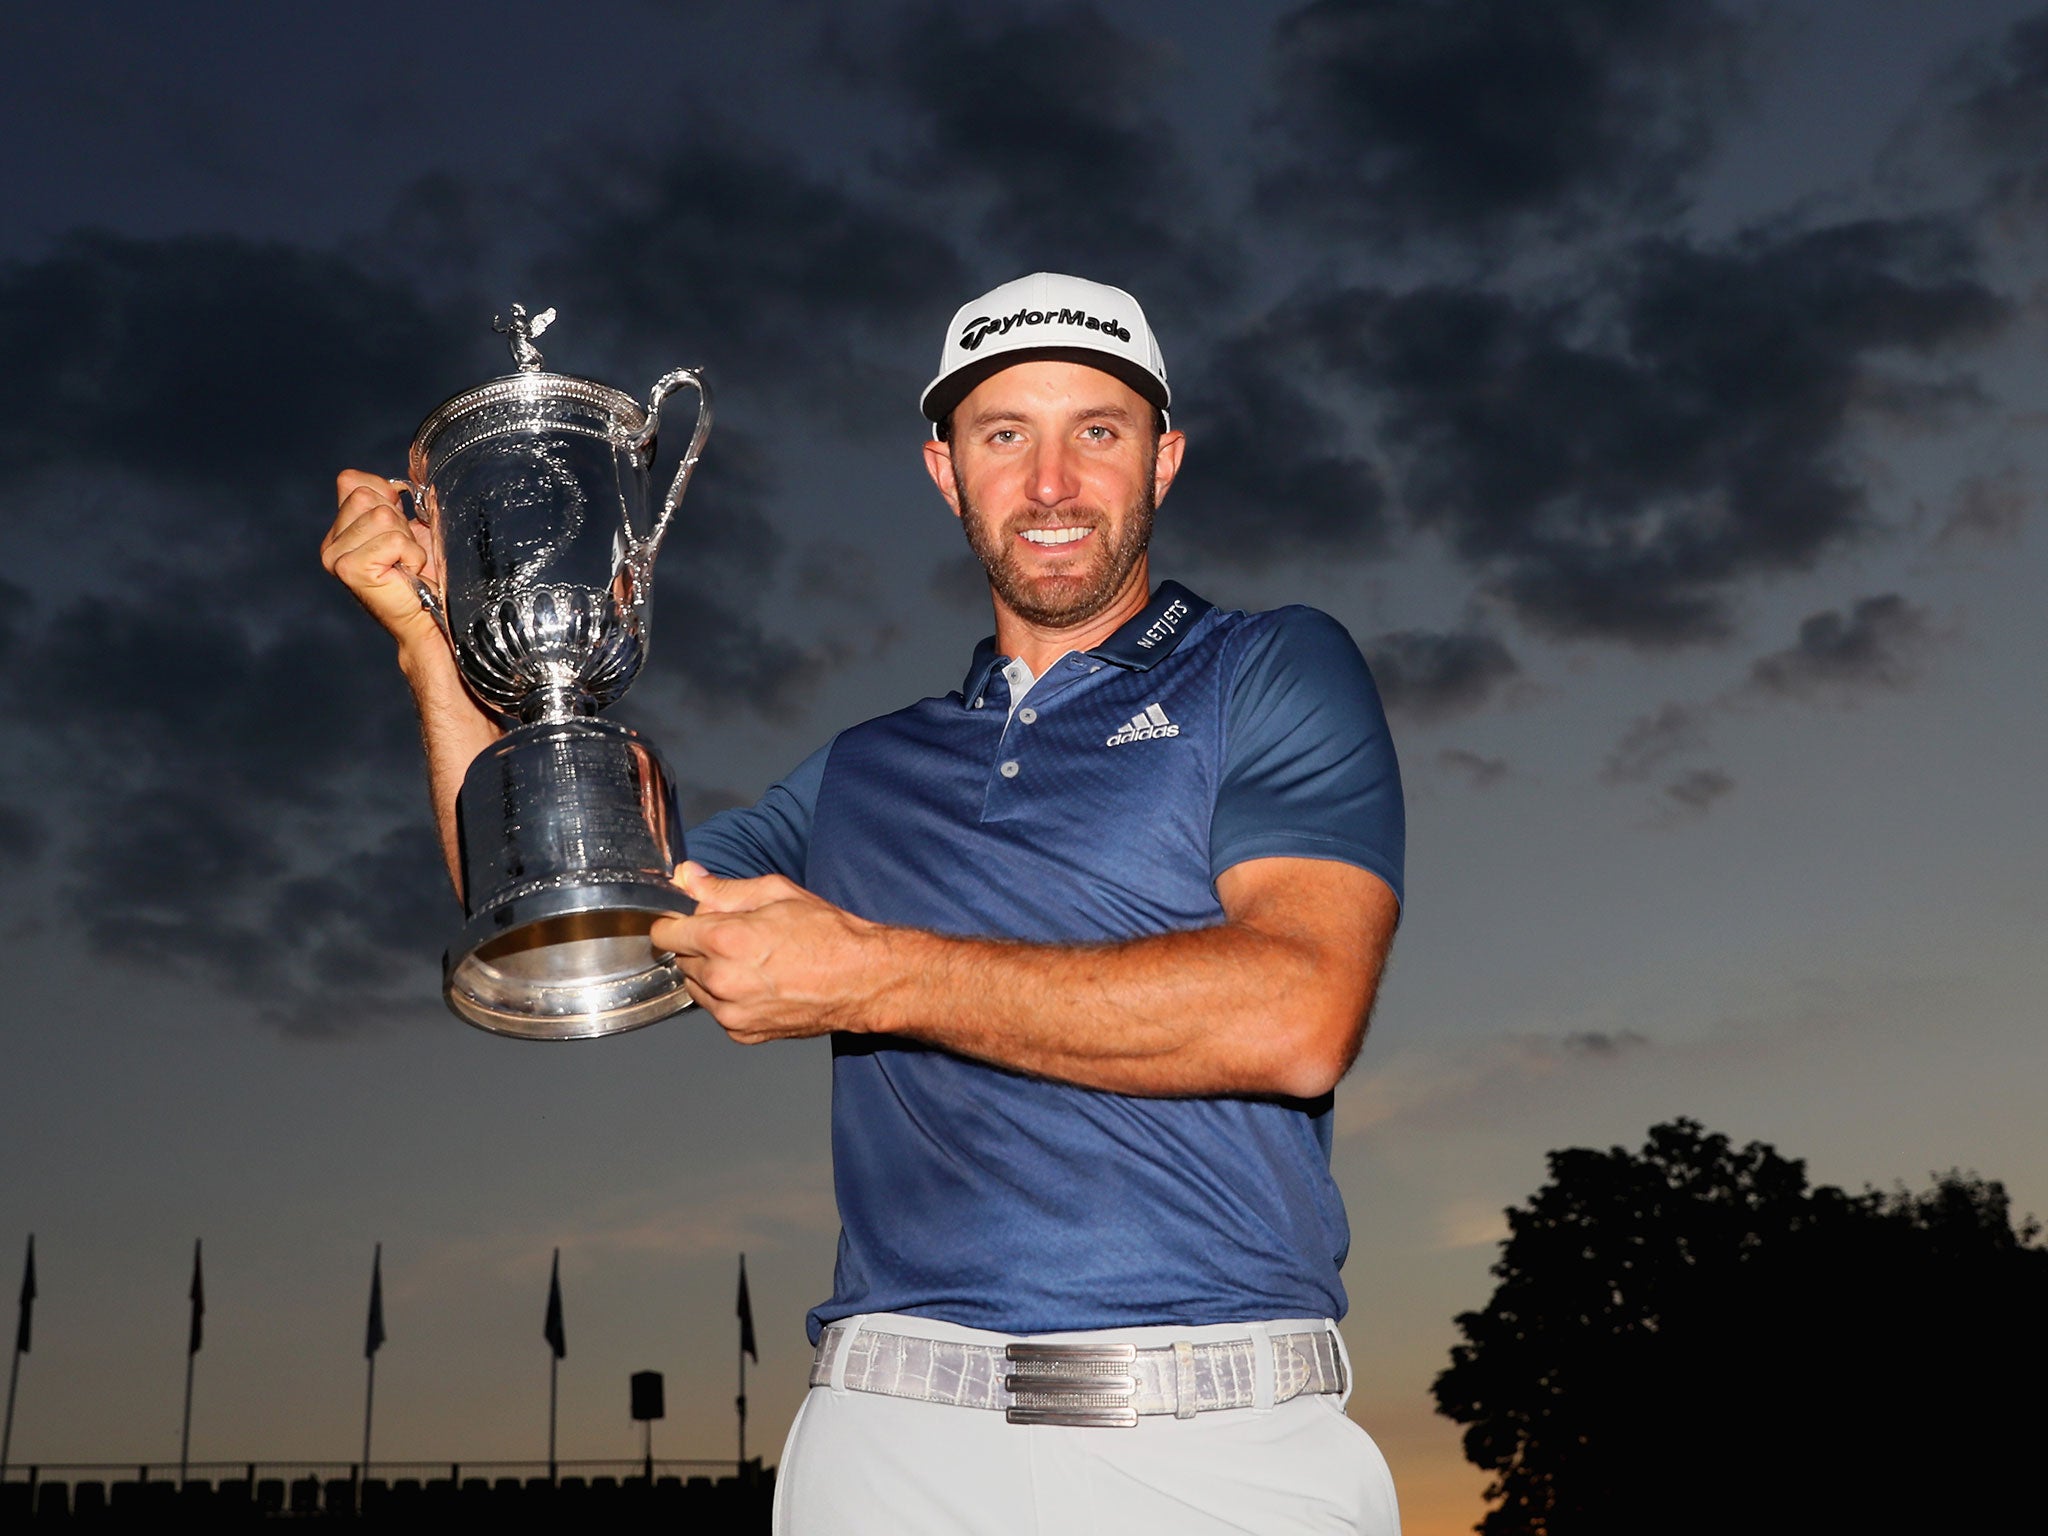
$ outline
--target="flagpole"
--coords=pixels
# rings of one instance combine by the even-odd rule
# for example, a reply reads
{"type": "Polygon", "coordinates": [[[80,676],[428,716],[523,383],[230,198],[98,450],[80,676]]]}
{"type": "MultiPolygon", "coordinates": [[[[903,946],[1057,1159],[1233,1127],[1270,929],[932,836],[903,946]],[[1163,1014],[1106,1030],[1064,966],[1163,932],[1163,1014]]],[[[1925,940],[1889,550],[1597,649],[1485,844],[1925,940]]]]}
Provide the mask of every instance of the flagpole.
{"type": "Polygon", "coordinates": [[[195,1239],[195,1262],[190,1298],[192,1304],[184,1398],[183,1426],[181,1431],[180,1486],[187,1480],[189,1464],[189,1439],[195,1362],[202,1342],[202,1321],[204,1313],[203,1281],[201,1263],[201,1240],[195,1239]]]}
{"type": "Polygon", "coordinates": [[[745,1437],[747,1410],[746,1383],[746,1362],[748,1354],[755,1349],[752,1312],[745,1267],[745,1258],[743,1252],[740,1256],[736,1311],[739,1322],[739,1334],[737,1355],[738,1373],[738,1394],[736,1398],[736,1409],[738,1425],[738,1475],[744,1479],[746,1471],[745,1437]]]}
{"type": "Polygon", "coordinates": [[[19,1368],[22,1350],[17,1346],[13,1353],[4,1432],[0,1430],[0,1481],[4,1479],[10,1463],[11,1433],[19,1368]]]}
{"type": "Polygon", "coordinates": [[[375,1356],[372,1352],[367,1362],[364,1429],[361,1478],[367,1480],[370,1469],[372,1410],[374,1391],[375,1356]]]}
{"type": "Polygon", "coordinates": [[[376,1355],[385,1340],[381,1291],[381,1241],[373,1250],[373,1275],[365,1333],[366,1383],[363,1446],[359,1484],[368,1479],[371,1463],[373,1402],[374,1398],[374,1374],[376,1355]]]}
{"type": "Polygon", "coordinates": [[[188,1364],[185,1378],[183,1424],[181,1433],[180,1486],[186,1481],[189,1462],[189,1440],[194,1370],[196,1353],[188,1351],[188,1364]]]}
{"type": "Polygon", "coordinates": [[[559,1250],[557,1246],[552,1261],[548,1303],[543,1333],[550,1350],[550,1373],[548,1451],[549,1479],[552,1484],[557,1476],[557,1418],[559,1361],[566,1355],[566,1340],[559,1277],[559,1250]]]}
{"type": "Polygon", "coordinates": [[[19,1303],[18,1323],[12,1360],[4,1429],[0,1429],[0,1481],[4,1478],[10,1463],[11,1437],[21,1356],[29,1350],[32,1309],[36,1294],[34,1254],[34,1238],[32,1232],[28,1237],[27,1256],[19,1303]]]}

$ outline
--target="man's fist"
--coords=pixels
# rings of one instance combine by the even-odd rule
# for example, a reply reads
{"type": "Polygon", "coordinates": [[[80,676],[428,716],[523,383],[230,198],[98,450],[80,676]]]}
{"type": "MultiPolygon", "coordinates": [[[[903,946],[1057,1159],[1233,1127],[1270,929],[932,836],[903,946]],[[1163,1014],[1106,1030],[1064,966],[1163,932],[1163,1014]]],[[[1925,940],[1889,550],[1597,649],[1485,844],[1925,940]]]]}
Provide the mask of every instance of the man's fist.
{"type": "Polygon", "coordinates": [[[322,563],[403,646],[429,641],[445,647],[434,618],[422,606],[415,577],[438,590],[441,576],[431,549],[399,507],[395,483],[383,477],[351,470],[337,476],[337,515],[321,546],[322,563]]]}
{"type": "Polygon", "coordinates": [[[694,916],[661,919],[652,926],[650,942],[675,954],[692,998],[707,1009],[733,1039],[748,1044],[870,1026],[872,994],[884,968],[880,964],[887,931],[833,906],[779,875],[737,880],[714,876],[693,861],[678,870],[677,885],[698,904],[694,916]]]}

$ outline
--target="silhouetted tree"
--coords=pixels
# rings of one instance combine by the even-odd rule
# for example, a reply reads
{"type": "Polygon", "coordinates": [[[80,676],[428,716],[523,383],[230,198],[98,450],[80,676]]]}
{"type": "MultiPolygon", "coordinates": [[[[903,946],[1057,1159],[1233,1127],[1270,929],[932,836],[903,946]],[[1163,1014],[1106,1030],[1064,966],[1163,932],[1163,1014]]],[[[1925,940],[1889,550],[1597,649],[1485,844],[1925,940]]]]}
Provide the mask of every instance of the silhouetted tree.
{"type": "Polygon", "coordinates": [[[2047,1502],[2039,1475],[2048,1375],[2048,1257],[2032,1219],[2015,1227],[2003,1186],[1952,1171],[1923,1194],[1808,1187],[1804,1165],[1759,1142],[1741,1148],[1683,1118],[1653,1127],[1641,1151],[1572,1149],[1549,1154],[1550,1179],[1524,1207],[1512,1208],[1490,1304],[1457,1320],[1464,1339],[1434,1386],[1438,1410],[1463,1425],[1466,1457],[1493,1475],[1484,1536],[1676,1536],[1682,1533],[2037,1529],[2047,1502]]]}

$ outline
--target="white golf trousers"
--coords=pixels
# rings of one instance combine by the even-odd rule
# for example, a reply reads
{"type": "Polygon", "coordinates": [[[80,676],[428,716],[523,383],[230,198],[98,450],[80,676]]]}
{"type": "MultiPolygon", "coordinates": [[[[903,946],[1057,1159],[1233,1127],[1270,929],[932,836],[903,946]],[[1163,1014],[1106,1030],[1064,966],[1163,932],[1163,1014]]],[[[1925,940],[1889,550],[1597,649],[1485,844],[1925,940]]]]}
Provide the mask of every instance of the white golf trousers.
{"type": "MultiPolygon", "coordinates": [[[[1346,1416],[1338,1395],[1302,1396],[1274,1407],[1205,1412],[1189,1419],[1147,1415],[1133,1429],[1011,1424],[998,1412],[819,1386],[811,1388],[792,1426],[778,1472],[774,1520],[775,1536],[1179,1536],[1281,1536],[1309,1532],[1399,1536],[1399,1518],[1391,1474],[1372,1438],[1346,1416]]],[[[1247,1337],[1242,1325],[1124,1329],[1044,1336],[1034,1342],[1129,1343],[1142,1347],[1247,1337]]],[[[857,1320],[878,1331],[1001,1346],[1012,1337],[896,1314],[857,1320]]],[[[1322,1328],[1312,1320],[1272,1322],[1274,1334],[1322,1328]]]]}

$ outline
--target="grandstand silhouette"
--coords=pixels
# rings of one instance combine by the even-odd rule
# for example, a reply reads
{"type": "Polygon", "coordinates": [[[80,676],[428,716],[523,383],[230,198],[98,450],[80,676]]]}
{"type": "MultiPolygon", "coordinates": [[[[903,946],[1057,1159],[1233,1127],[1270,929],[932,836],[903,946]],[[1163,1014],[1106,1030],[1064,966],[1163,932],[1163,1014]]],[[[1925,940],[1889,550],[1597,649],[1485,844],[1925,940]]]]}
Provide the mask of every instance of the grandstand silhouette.
{"type": "Polygon", "coordinates": [[[175,1468],[79,1466],[19,1468],[0,1488],[0,1528],[92,1526],[101,1529],[199,1521],[211,1526],[268,1520],[318,1518],[407,1528],[451,1521],[549,1519],[651,1521],[704,1536],[768,1532],[776,1472],[757,1459],[735,1469],[733,1464],[657,1462],[651,1478],[642,1463],[576,1463],[587,1471],[547,1475],[545,1464],[493,1463],[483,1469],[452,1464],[389,1466],[366,1478],[352,1464],[214,1464],[192,1470],[218,1474],[177,1479],[175,1468]],[[715,1466],[732,1469],[720,1475],[687,1468],[715,1466]]]}

